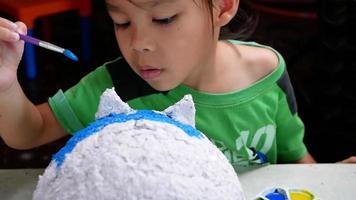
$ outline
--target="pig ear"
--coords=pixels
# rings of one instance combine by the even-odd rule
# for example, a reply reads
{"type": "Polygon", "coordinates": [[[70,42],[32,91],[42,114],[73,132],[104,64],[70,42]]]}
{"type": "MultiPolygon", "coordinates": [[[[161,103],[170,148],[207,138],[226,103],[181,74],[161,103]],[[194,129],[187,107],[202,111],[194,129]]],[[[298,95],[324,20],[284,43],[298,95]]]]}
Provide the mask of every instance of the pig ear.
{"type": "Polygon", "coordinates": [[[110,88],[112,89],[106,89],[101,96],[97,112],[96,111],[95,117],[96,119],[104,117],[112,113],[119,114],[127,114],[131,113],[135,111],[126,103],[122,101],[120,97],[116,93],[114,88],[110,88]]]}
{"type": "Polygon", "coordinates": [[[191,95],[185,95],[180,101],[164,110],[163,113],[167,115],[169,117],[179,122],[190,125],[190,126],[195,127],[195,109],[193,100],[191,95]]]}

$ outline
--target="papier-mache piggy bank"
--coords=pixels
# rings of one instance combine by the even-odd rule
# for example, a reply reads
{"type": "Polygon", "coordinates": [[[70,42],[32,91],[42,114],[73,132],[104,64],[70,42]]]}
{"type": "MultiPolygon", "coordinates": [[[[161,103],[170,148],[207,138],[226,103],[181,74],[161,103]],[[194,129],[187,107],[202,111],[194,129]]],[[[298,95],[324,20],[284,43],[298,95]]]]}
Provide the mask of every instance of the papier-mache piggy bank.
{"type": "Polygon", "coordinates": [[[33,196],[34,200],[53,200],[57,199],[70,200],[107,200],[111,199],[120,200],[169,200],[173,199],[182,200],[241,200],[245,199],[239,180],[233,168],[223,154],[203,134],[194,128],[195,122],[195,110],[191,95],[188,95],[174,105],[161,112],[149,110],[134,110],[121,100],[114,89],[107,89],[101,97],[98,110],[96,114],[96,121],[74,135],[60,151],[54,155],[52,161],[40,178],[33,196]]]}

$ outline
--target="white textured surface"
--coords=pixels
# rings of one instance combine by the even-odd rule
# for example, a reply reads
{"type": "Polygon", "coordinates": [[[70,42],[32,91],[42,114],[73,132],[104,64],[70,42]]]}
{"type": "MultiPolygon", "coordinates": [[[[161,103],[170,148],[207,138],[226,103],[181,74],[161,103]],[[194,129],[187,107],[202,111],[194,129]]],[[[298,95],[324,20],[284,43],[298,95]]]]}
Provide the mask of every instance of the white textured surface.
{"type": "Polygon", "coordinates": [[[180,101],[164,110],[164,113],[171,118],[182,123],[187,124],[193,127],[195,127],[195,113],[196,111],[194,105],[193,100],[191,95],[185,95],[180,101]]]}
{"type": "MultiPolygon", "coordinates": [[[[99,104],[97,113],[95,115],[96,119],[104,117],[112,113],[119,114],[128,114],[136,111],[130,108],[128,104],[122,101],[120,97],[117,94],[114,88],[110,89],[106,89],[101,96],[99,104]]],[[[193,100],[191,95],[185,95],[182,99],[175,104],[169,107],[160,113],[164,113],[172,119],[182,123],[187,124],[195,128],[195,114],[196,110],[195,109],[193,100]]]]}
{"type": "Polygon", "coordinates": [[[119,114],[126,113],[126,114],[134,112],[134,110],[126,103],[122,101],[120,97],[116,93],[114,88],[110,88],[112,89],[106,89],[101,96],[99,104],[97,113],[95,115],[96,119],[98,119],[106,116],[110,114],[110,113],[114,113],[119,114]]]}
{"type": "Polygon", "coordinates": [[[138,199],[142,200],[155,199],[160,200],[164,199],[205,200],[239,200],[244,199],[238,178],[225,156],[206,138],[200,139],[189,136],[179,128],[169,124],[144,120],[130,121],[123,123],[117,123],[106,126],[99,134],[94,134],[78,144],[72,153],[68,154],[62,166],[58,169],[53,161],[40,179],[34,194],[34,199],[65,199],[138,199]]]}

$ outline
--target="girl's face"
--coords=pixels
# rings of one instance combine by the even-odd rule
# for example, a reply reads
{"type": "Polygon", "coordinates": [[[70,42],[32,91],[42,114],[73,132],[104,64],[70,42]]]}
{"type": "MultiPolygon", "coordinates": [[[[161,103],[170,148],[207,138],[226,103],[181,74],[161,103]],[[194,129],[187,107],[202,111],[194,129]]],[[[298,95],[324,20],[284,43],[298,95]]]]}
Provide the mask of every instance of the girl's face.
{"type": "Polygon", "coordinates": [[[120,49],[123,55],[134,71],[154,88],[161,91],[169,90],[182,83],[195,88],[200,84],[205,67],[212,65],[216,46],[217,38],[212,36],[212,29],[209,12],[205,4],[200,0],[106,0],[108,11],[115,25],[115,34],[120,49]]]}

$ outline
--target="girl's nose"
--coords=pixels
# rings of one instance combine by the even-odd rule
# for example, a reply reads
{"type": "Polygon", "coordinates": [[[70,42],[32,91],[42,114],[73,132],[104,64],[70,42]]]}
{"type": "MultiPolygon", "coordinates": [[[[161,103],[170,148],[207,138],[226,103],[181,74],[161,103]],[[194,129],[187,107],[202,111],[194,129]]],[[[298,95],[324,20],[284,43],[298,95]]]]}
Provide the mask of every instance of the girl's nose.
{"type": "Polygon", "coordinates": [[[144,32],[142,31],[136,31],[133,36],[132,41],[132,46],[133,50],[134,50],[141,53],[145,53],[150,52],[155,50],[155,46],[154,39],[144,32]]]}

